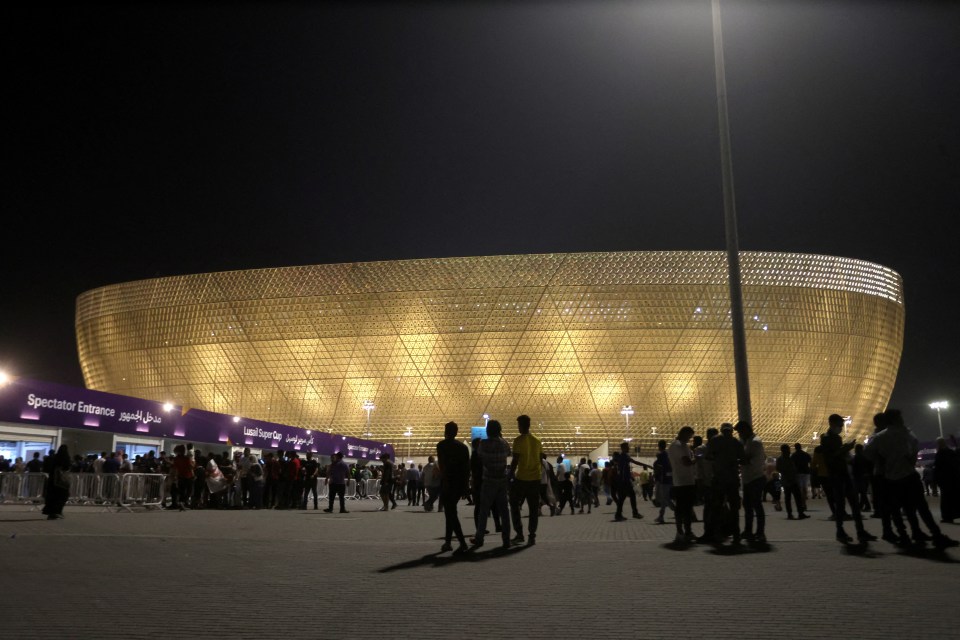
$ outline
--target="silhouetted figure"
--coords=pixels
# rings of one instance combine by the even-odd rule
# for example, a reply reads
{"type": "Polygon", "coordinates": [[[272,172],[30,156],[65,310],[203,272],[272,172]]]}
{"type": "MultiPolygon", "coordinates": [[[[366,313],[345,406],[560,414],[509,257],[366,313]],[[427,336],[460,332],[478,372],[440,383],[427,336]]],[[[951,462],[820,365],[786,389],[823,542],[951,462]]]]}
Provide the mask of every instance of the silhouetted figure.
{"type": "Polygon", "coordinates": [[[918,512],[929,530],[936,548],[940,549],[957,546],[957,542],[942,534],[927,505],[921,479],[915,467],[919,445],[917,438],[905,425],[900,410],[890,409],[885,412],[887,428],[870,440],[866,448],[871,460],[883,460],[885,477],[894,503],[902,508],[910,525],[914,542],[920,546],[931,538],[920,529],[917,516],[918,512]]]}
{"type": "Polygon", "coordinates": [[[46,486],[45,505],[42,511],[49,520],[63,519],[63,509],[68,499],[70,486],[69,473],[71,465],[71,460],[67,445],[62,444],[54,455],[50,456],[51,460],[49,464],[50,472],[46,486]]]}
{"type": "Polygon", "coordinates": [[[490,420],[487,425],[487,439],[479,441],[478,451],[482,469],[482,483],[480,499],[480,511],[476,534],[470,541],[475,548],[483,546],[487,516],[492,508],[499,513],[502,526],[501,532],[503,548],[510,548],[510,517],[507,492],[507,460],[511,454],[510,446],[502,436],[502,427],[498,421],[490,420]]]}
{"type": "Polygon", "coordinates": [[[935,468],[935,479],[940,489],[940,500],[941,522],[952,524],[956,518],[960,517],[960,476],[960,454],[955,450],[950,448],[944,438],[937,438],[937,451],[934,462],[935,468]]]}
{"type": "Polygon", "coordinates": [[[456,439],[458,432],[458,425],[454,422],[449,422],[444,426],[445,438],[437,444],[437,465],[440,476],[440,490],[439,497],[445,519],[445,541],[440,551],[452,550],[452,536],[456,535],[460,545],[455,553],[462,553],[468,549],[459,519],[457,507],[460,498],[467,489],[470,478],[470,458],[468,448],[456,439]]]}
{"type": "Polygon", "coordinates": [[[740,480],[739,465],[744,456],[743,444],[733,436],[733,424],[725,423],[720,426],[720,435],[708,441],[706,456],[713,464],[713,507],[711,511],[714,520],[711,530],[715,533],[717,543],[727,536],[732,534],[734,544],[739,544],[741,537],[739,525],[740,491],[740,480]]]}

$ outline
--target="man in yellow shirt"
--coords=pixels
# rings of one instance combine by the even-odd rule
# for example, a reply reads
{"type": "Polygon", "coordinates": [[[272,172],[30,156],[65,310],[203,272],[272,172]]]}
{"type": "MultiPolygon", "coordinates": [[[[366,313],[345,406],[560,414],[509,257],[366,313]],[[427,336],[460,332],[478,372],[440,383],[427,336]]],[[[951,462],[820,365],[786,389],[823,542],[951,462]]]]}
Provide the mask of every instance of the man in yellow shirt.
{"type": "Polygon", "coordinates": [[[539,511],[541,475],[544,471],[541,462],[542,446],[540,440],[530,433],[530,417],[522,414],[517,420],[520,435],[513,441],[513,455],[511,463],[511,471],[514,478],[510,493],[512,520],[517,534],[512,540],[517,543],[525,542],[520,510],[523,502],[527,502],[530,514],[528,547],[535,545],[539,511]]]}

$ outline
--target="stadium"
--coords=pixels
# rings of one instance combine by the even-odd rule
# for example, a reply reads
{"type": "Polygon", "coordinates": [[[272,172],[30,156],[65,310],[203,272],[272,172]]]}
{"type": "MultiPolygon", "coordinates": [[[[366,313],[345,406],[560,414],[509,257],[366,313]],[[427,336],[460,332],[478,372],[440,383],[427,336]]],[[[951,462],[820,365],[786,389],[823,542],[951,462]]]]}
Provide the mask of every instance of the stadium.
{"type": "MultiPolygon", "coordinates": [[[[87,388],[310,429],[356,436],[366,434],[413,455],[430,453],[449,419],[461,424],[461,434],[493,417],[503,422],[507,436],[515,433],[515,416],[528,413],[547,451],[579,455],[628,437],[646,454],[686,423],[702,430],[737,418],[726,258],[724,252],[680,251],[490,256],[299,266],[175,276],[109,285],[83,293],[77,300],[76,329],[80,361],[87,388]]],[[[902,348],[904,321],[902,279],[889,268],[856,259],[806,254],[742,252],[743,290],[754,425],[765,442],[815,442],[830,412],[849,416],[848,433],[862,437],[872,432],[871,416],[886,406],[893,388],[902,348]]]]}

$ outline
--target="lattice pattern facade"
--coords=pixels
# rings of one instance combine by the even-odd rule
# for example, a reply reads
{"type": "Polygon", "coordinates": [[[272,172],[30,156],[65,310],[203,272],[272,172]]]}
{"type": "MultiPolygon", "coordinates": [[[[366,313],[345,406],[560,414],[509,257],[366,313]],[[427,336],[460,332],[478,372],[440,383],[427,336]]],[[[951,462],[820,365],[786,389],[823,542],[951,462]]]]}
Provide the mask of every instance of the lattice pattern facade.
{"type": "MultiPolygon", "coordinates": [[[[78,298],[76,326],[80,359],[87,387],[286,424],[359,436],[367,427],[363,401],[373,400],[372,433],[398,449],[431,450],[449,419],[465,427],[483,424],[482,413],[499,419],[512,435],[517,414],[528,413],[550,452],[566,449],[579,453],[630,435],[649,453],[659,437],[672,436],[685,423],[704,429],[736,418],[736,405],[725,254],[721,252],[627,252],[476,257],[307,266],[177,276],[112,285],[84,293],[78,298]],[[628,435],[620,410],[625,404],[634,407],[628,435]]],[[[901,277],[890,269],[864,261],[818,255],[743,252],[742,263],[751,390],[757,431],[766,442],[809,442],[831,412],[851,416],[853,433],[868,434],[871,415],[885,407],[893,388],[902,347],[904,316],[901,277]]]]}

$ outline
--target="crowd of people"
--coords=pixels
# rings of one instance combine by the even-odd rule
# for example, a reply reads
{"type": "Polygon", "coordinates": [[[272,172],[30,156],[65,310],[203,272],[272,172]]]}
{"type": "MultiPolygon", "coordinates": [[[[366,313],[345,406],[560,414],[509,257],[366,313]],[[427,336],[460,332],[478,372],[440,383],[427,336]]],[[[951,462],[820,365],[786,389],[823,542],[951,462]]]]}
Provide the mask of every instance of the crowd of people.
{"type": "Polygon", "coordinates": [[[624,505],[629,500],[632,518],[641,519],[637,497],[659,509],[654,524],[665,524],[668,510],[674,514],[675,543],[766,542],[764,501],[770,500],[776,513],[786,509],[786,520],[806,520],[808,500],[824,497],[835,525],[837,541],[854,542],[845,525],[852,521],[857,542],[867,543],[878,539],[863,526],[867,510],[881,521],[883,540],[899,545],[921,545],[931,541],[938,549],[958,544],[941,531],[926,502],[932,482],[939,491],[942,523],[953,523],[960,513],[960,452],[941,437],[933,464],[921,472],[916,468],[918,441],[895,409],[874,416],[875,430],[865,445],[842,441],[844,418],[832,414],[818,445],[809,454],[800,443],[779,445],[779,456],[769,456],[762,441],[747,421],[708,429],[702,437],[689,425],[680,429],[672,443],[661,439],[652,465],[632,458],[626,441],[604,466],[582,457],[576,467],[561,455],[551,464],[538,439],[530,433],[529,416],[517,417],[518,436],[508,444],[498,420],[488,422],[487,438],[473,440],[471,449],[456,440],[457,424],[447,423],[444,437],[426,464],[396,464],[385,453],[378,464],[347,464],[340,452],[323,465],[309,452],[302,459],[297,451],[266,452],[262,458],[246,450],[233,454],[196,451],[192,445],[176,445],[173,455],[149,453],[131,460],[122,452],[102,452],[100,456],[70,456],[65,445],[41,459],[37,452],[29,462],[0,460],[0,472],[47,473],[47,517],[61,519],[69,488],[68,472],[101,474],[154,473],[164,475],[163,507],[178,510],[211,508],[294,509],[320,508],[318,486],[326,484],[329,503],[324,511],[346,513],[346,488],[350,480],[356,481],[356,498],[379,497],[381,512],[397,508],[399,499],[409,506],[444,512],[447,528],[444,549],[452,548],[452,536],[457,536],[460,553],[469,549],[457,516],[456,504],[462,499],[474,507],[474,548],[483,546],[487,520],[491,517],[505,547],[518,543],[535,544],[539,517],[545,508],[550,516],[591,513],[604,496],[607,505],[616,504],[615,521],[626,520],[624,505]],[[522,504],[526,503],[529,517],[528,537],[523,536],[522,504]],[[378,486],[379,496],[366,496],[367,486],[378,486]],[[694,534],[693,524],[702,523],[702,533],[694,534]],[[703,508],[699,519],[694,507],[703,508]]]}

